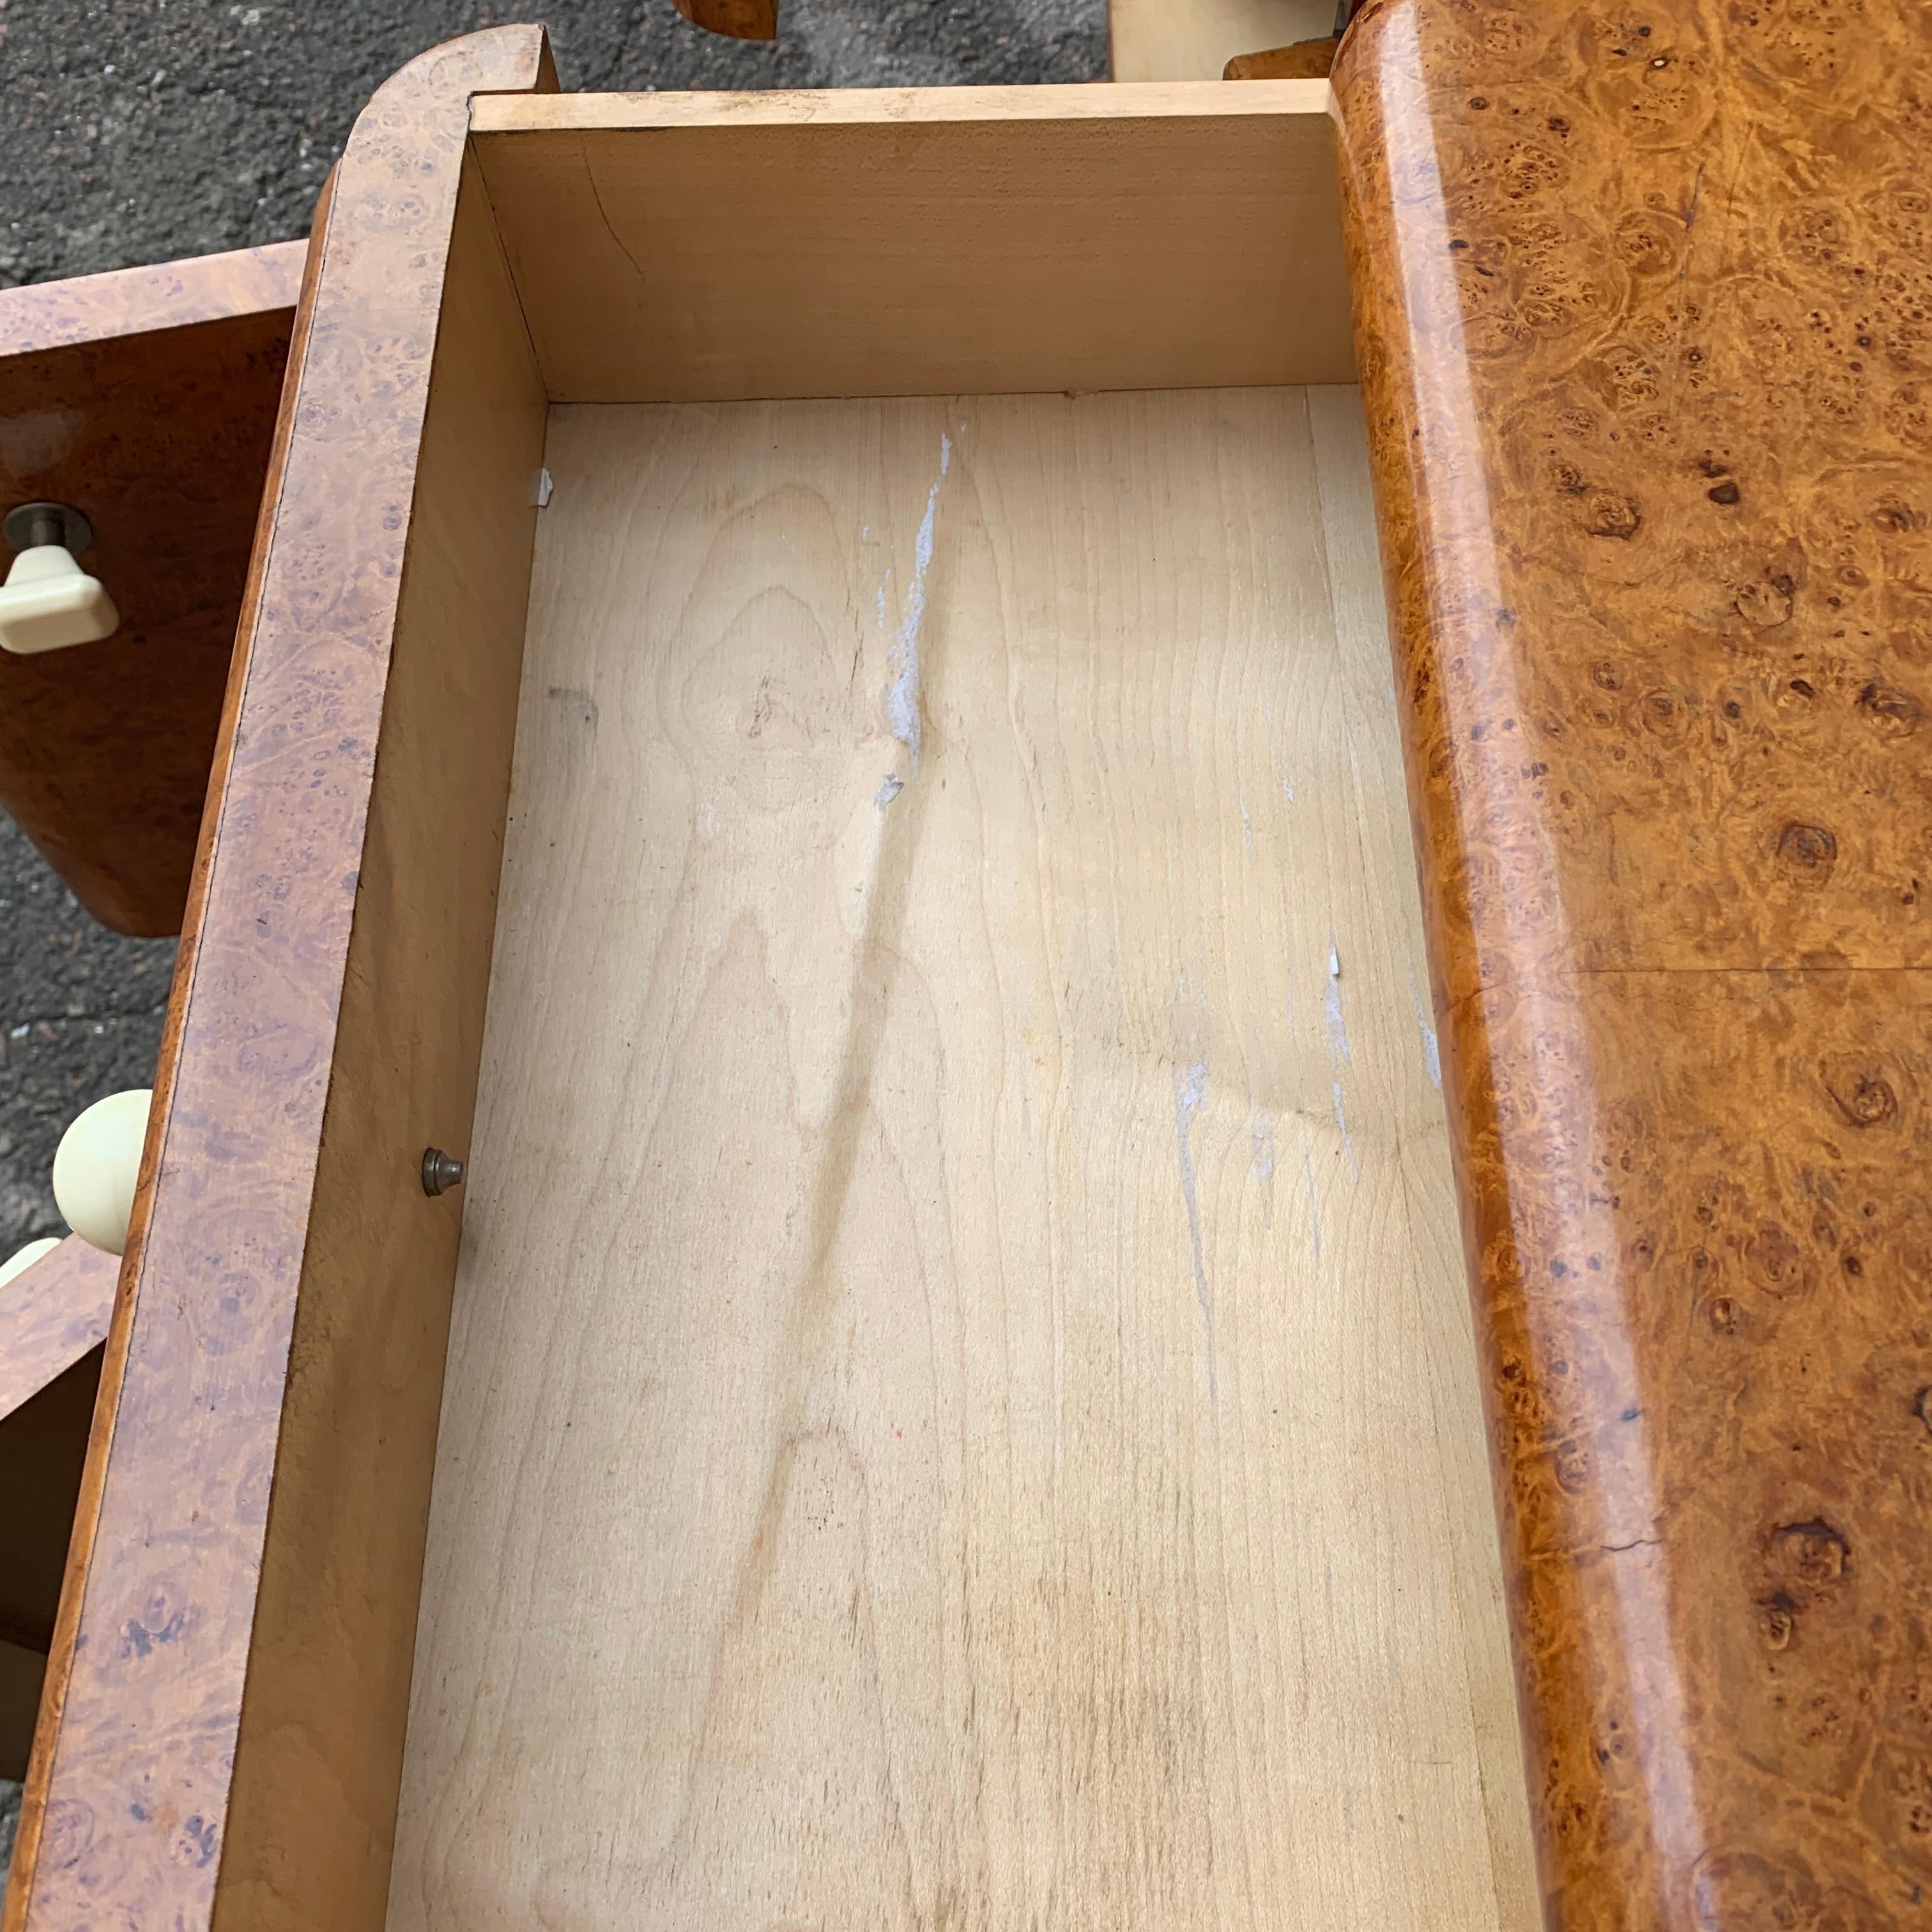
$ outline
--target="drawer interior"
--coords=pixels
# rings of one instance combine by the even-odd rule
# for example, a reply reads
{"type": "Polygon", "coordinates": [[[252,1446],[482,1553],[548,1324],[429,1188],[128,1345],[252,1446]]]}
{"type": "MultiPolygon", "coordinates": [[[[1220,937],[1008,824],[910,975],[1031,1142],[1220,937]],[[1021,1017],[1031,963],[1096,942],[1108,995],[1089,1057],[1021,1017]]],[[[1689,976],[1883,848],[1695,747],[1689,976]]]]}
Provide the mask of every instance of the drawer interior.
{"type": "Polygon", "coordinates": [[[1358,396],[1352,388],[1265,388],[555,406],[550,413],[491,980],[429,1532],[388,1921],[391,1928],[1274,1925],[1457,1924],[1528,1922],[1517,1747],[1406,824],[1358,396]]]}

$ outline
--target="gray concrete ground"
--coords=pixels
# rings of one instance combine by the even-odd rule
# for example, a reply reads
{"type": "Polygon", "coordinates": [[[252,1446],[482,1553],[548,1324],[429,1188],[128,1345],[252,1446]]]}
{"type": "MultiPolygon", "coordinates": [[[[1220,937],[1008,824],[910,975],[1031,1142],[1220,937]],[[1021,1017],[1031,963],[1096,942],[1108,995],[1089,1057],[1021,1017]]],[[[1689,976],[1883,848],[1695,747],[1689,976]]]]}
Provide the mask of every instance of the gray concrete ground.
{"type": "MultiPolygon", "coordinates": [[[[365,0],[358,5],[227,4],[227,0],[0,0],[0,286],[34,281],[285,238],[306,232],[314,197],[361,105],[387,75],[421,50],[479,26],[537,16],[550,26],[566,87],[604,89],[992,83],[1099,80],[1106,69],[1105,0],[782,0],[781,40],[773,46],[722,41],[689,26],[666,0],[555,0],[481,6],[454,0],[365,0]]],[[[0,818],[0,1256],[60,1225],[46,1182],[53,1148],[68,1119],[102,1093],[150,1082],[173,952],[171,943],[122,940],[94,925],[10,824],[0,818]]]]}

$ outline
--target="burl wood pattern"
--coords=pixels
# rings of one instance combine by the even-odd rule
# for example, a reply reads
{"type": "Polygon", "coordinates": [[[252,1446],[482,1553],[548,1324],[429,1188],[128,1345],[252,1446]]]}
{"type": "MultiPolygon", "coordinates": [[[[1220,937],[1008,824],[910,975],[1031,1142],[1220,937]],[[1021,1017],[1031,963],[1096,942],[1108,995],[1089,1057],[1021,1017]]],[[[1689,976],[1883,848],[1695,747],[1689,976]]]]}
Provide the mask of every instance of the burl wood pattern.
{"type": "Polygon", "coordinates": [[[43,498],[83,509],[96,533],[84,564],[106,585],[123,621],[114,637],[83,647],[26,657],[0,652],[0,800],[94,916],[119,932],[152,935],[175,933],[182,922],[284,373],[305,243],[291,243],[0,292],[0,509],[43,498]]]}
{"type": "Polygon", "coordinates": [[[102,1342],[108,1330],[121,1260],[75,1236],[70,1237],[0,1288],[0,1419],[10,1414],[102,1342]]]}
{"type": "Polygon", "coordinates": [[[1357,19],[1336,64],[1360,356],[1372,424],[1416,826],[1492,1413],[1497,1483],[1548,1922],[1567,1928],[1904,1927],[1932,1917],[1932,992],[1924,901],[1932,868],[1932,11],[1908,0],[1834,6],[1698,0],[1615,11],[1578,0],[1378,0],[1357,19]]]}
{"type": "MultiPolygon", "coordinates": [[[[296,321],[292,381],[277,430],[263,526],[243,607],[238,665],[215,753],[214,811],[203,829],[118,1306],[5,1907],[7,1932],[284,1924],[378,1924],[388,1840],[370,1768],[315,1762],[275,1835],[247,1846],[244,1864],[280,1863],[287,1888],[278,1902],[230,1891],[226,1825],[245,1777],[244,1683],[263,1667],[254,1643],[284,1408],[317,1167],[368,818],[472,94],[555,84],[542,30],[517,27],[480,34],[422,56],[386,85],[359,118],[334,177],[296,321]],[[375,1870],[376,1915],[330,1915],[326,1891],[375,1870]],[[311,1782],[333,1789],[332,1807],[307,1802],[311,1782]]],[[[368,1611],[366,1575],[317,1576],[318,1599],[340,1591],[350,1617],[368,1611]]],[[[335,1526],[348,1544],[388,1534],[357,1498],[335,1526]]],[[[315,1688],[323,1718],[354,1716],[362,1686],[315,1688]]],[[[380,1390],[389,1366],[378,1355],[361,1364],[364,1382],[380,1390]]],[[[381,1456],[385,1445],[344,1436],[345,1456],[381,1456]]],[[[392,1498],[398,1516],[426,1512],[426,1493],[392,1498]]],[[[412,1626],[412,1594],[394,1612],[412,1626]]]]}

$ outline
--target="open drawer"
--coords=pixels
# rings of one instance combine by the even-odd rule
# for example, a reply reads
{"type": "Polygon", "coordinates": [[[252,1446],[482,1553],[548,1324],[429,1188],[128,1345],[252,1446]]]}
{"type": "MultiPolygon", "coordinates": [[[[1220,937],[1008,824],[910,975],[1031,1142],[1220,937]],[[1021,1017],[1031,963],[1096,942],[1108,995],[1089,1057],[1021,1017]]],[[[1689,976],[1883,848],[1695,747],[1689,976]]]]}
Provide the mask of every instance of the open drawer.
{"type": "Polygon", "coordinates": [[[364,114],[333,190],[249,610],[135,1235],[138,1275],[67,1674],[24,1834],[14,1906],[37,1928],[110,1910],[141,1922],[416,1926],[1264,1924],[1292,1895],[1314,1923],[1528,1922],[1527,1832],[1352,364],[1324,89],[1133,87],[700,99],[534,94],[539,37],[504,29],[418,62],[364,114]],[[424,1198],[429,1146],[468,1158],[462,1191],[424,1198]]]}
{"type": "Polygon", "coordinates": [[[1915,595],[1924,518],[1900,459],[1847,523],[1864,472],[1828,440],[1767,453],[1750,355],[1670,331],[1683,289],[1734,286],[1738,258],[1664,191],[1688,148],[1630,134],[1621,61],[1742,170],[1769,166],[1764,126],[1822,109],[1754,94],[1776,50],[1719,73],[1714,0],[1654,53],[1526,15],[1472,40],[1459,8],[1404,0],[1361,13],[1338,58],[1366,414],[1356,392],[1326,84],[566,99],[533,28],[478,34],[405,69],[364,114],[320,220],[217,772],[10,1899],[10,1928],[170,1928],[1527,1926],[1538,1910],[1568,1927],[1879,1924],[1916,1907],[1926,1616],[1912,1551],[1932,1370],[1902,1291],[1923,1246],[1912,890],[1849,862],[1857,796],[1917,797],[1909,652],[1854,670],[1818,641],[1862,582],[1915,595]],[[1833,574],[1790,560],[1801,500],[1843,548],[1833,574]],[[1586,158],[1629,152],[1604,209],[1578,212],[1586,158]],[[1674,416],[1640,380],[1687,340],[1674,416]],[[1504,1586],[1515,1617],[1528,1776],[1511,1708],[1504,1586]],[[1370,469],[1399,627],[1390,680],[1370,469]]]}

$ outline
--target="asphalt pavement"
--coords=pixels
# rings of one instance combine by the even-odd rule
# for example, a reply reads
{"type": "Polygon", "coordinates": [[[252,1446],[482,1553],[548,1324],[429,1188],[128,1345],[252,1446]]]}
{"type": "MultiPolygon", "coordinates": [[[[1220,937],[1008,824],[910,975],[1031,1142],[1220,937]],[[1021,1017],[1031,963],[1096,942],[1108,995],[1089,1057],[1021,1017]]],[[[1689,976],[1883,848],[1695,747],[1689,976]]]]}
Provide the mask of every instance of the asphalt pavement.
{"type": "MultiPolygon", "coordinates": [[[[0,0],[0,286],[35,282],[304,235],[316,194],[362,104],[388,75],[421,50],[475,28],[533,16],[522,8],[386,0],[350,6],[226,4],[226,0],[0,0]]],[[[1106,0],[781,0],[780,40],[769,45],[723,41],[688,26],[666,0],[557,0],[534,14],[549,26],[566,88],[618,90],[1017,83],[1102,80],[1106,73],[1106,0]]],[[[126,940],[105,932],[82,910],[18,831],[0,815],[0,1259],[33,1237],[62,1231],[47,1181],[54,1144],[73,1114],[105,1092],[151,1083],[172,960],[172,942],[126,940]]]]}

